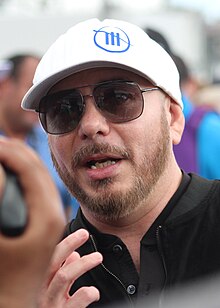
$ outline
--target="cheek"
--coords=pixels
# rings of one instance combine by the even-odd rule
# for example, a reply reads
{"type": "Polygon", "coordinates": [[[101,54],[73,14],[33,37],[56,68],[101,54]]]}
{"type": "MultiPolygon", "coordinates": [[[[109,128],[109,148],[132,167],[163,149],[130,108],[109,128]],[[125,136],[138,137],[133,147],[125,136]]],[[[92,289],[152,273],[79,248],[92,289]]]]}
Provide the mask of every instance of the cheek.
{"type": "Polygon", "coordinates": [[[134,162],[137,166],[143,159],[143,157],[149,153],[149,149],[151,148],[154,141],[153,139],[155,138],[154,132],[154,128],[152,125],[148,125],[146,120],[142,121],[138,120],[136,120],[127,124],[127,127],[123,129],[123,130],[120,134],[122,141],[122,143],[126,149],[129,149],[132,156],[133,163],[134,162]]]}
{"type": "Polygon", "coordinates": [[[51,152],[53,153],[53,155],[61,168],[67,164],[68,164],[68,160],[71,159],[71,151],[70,149],[71,145],[69,141],[68,142],[68,137],[64,136],[58,136],[48,135],[48,140],[51,152]]]}
{"type": "Polygon", "coordinates": [[[159,146],[161,142],[164,134],[164,130],[166,130],[166,137],[168,133],[169,135],[168,129],[169,131],[167,120],[164,114],[162,115],[159,111],[155,112],[151,112],[149,109],[148,114],[149,115],[142,119],[140,119],[139,123],[140,124],[135,127],[133,127],[133,130],[131,139],[135,147],[134,149],[136,158],[140,160],[149,155],[159,146]]]}
{"type": "Polygon", "coordinates": [[[147,145],[149,147],[151,143],[157,134],[158,135],[160,132],[160,126],[161,126],[159,113],[158,115],[158,112],[156,117],[154,113],[149,112],[148,116],[142,117],[138,119],[140,120],[136,122],[138,123],[134,123],[135,125],[132,130],[132,135],[133,141],[143,147],[143,145],[147,145]]]}

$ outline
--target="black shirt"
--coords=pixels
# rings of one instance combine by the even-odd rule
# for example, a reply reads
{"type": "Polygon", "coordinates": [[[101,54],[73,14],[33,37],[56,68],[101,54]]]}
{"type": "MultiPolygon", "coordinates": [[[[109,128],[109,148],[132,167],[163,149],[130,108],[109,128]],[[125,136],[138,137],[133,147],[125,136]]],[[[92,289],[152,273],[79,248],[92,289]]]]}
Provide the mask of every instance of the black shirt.
{"type": "Polygon", "coordinates": [[[118,277],[130,296],[135,300],[138,294],[138,298],[145,297],[146,300],[146,295],[152,295],[154,292],[161,291],[163,287],[165,276],[162,259],[157,244],[157,234],[160,227],[169,215],[177,202],[186,189],[190,181],[190,176],[184,173],[183,174],[181,184],[164,209],[157,218],[141,240],[140,263],[140,276],[138,273],[128,250],[124,243],[116,236],[108,234],[104,234],[100,232],[86,220],[82,214],[83,223],[94,239],[97,249],[103,256],[103,263],[107,269],[118,277]]]}

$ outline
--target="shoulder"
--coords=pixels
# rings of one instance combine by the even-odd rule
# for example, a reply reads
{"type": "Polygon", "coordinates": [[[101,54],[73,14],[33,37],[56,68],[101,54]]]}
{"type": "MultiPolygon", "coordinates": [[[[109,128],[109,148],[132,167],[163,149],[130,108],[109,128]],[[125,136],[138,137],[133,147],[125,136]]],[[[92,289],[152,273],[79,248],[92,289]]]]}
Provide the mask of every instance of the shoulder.
{"type": "Polygon", "coordinates": [[[186,190],[182,195],[171,214],[168,221],[174,220],[185,217],[189,218],[207,210],[211,206],[214,210],[214,208],[218,208],[219,214],[220,215],[220,180],[209,180],[195,174],[189,174],[191,178],[190,182],[186,190]]]}
{"type": "Polygon", "coordinates": [[[218,207],[220,207],[220,180],[211,180],[198,175],[193,173],[189,175],[192,177],[189,185],[185,193],[185,195],[189,197],[190,195],[192,202],[193,200],[193,205],[195,208],[198,204],[200,206],[202,205],[200,204],[213,202],[213,200],[217,198],[218,207]]]}

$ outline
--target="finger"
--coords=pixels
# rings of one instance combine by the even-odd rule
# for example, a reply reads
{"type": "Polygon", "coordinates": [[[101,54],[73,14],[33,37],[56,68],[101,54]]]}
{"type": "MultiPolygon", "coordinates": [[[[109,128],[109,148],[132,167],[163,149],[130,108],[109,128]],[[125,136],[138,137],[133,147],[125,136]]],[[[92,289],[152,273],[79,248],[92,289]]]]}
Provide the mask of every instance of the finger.
{"type": "Polygon", "coordinates": [[[54,196],[59,200],[59,195],[46,167],[42,162],[38,156],[34,151],[19,140],[11,138],[9,139],[0,137],[0,161],[10,169],[18,176],[20,184],[24,190],[25,194],[27,194],[31,200],[36,199],[36,204],[40,193],[41,200],[44,197],[44,204],[38,202],[38,207],[44,209],[44,205],[46,201],[50,204],[50,192],[54,196]]]}
{"type": "Polygon", "coordinates": [[[2,198],[5,185],[5,181],[6,179],[4,171],[1,165],[0,163],[0,201],[1,199],[2,198]]]}
{"type": "MultiPolygon", "coordinates": [[[[54,230],[54,236],[49,238],[53,239],[53,245],[55,245],[54,240],[58,241],[58,236],[60,237],[64,227],[64,217],[60,197],[53,181],[51,178],[47,169],[34,151],[26,146],[23,142],[15,139],[9,139],[0,137],[0,161],[18,175],[18,178],[24,192],[25,199],[28,210],[29,224],[26,229],[24,236],[31,237],[36,230],[43,233],[50,228],[54,230]],[[41,228],[39,228],[39,221],[41,221],[41,228]],[[29,230],[29,226],[31,226],[31,230],[29,230]],[[57,225],[53,228],[55,223],[57,225]]],[[[47,243],[50,244],[50,239],[47,243]]],[[[19,238],[15,239],[19,241],[19,238]]]]}
{"type": "Polygon", "coordinates": [[[38,160],[36,153],[30,148],[21,141],[17,139],[13,138],[8,138],[1,136],[0,137],[0,161],[9,168],[17,174],[22,176],[23,170],[26,174],[27,170],[30,174],[30,168],[28,168],[27,169],[27,165],[31,168],[32,161],[34,160],[38,160]],[[31,160],[29,163],[29,159],[31,160]]]}
{"type": "Polygon", "coordinates": [[[92,268],[96,267],[98,265],[102,262],[102,256],[99,252],[95,252],[88,255],[85,255],[74,261],[64,266],[57,272],[56,277],[57,281],[62,280],[72,283],[82,275],[92,268]]]}
{"type": "Polygon", "coordinates": [[[77,279],[86,272],[100,264],[102,261],[102,256],[99,252],[95,252],[88,255],[86,255],[82,257],[78,260],[60,268],[56,273],[47,291],[47,295],[51,300],[50,305],[54,304],[53,299],[56,303],[56,300],[61,301],[63,297],[68,298],[69,296],[69,290],[71,286],[74,282],[77,279]]]}
{"type": "Polygon", "coordinates": [[[99,300],[100,298],[100,294],[97,288],[96,288],[92,286],[90,287],[83,287],[76,291],[70,298],[67,302],[67,308],[77,307],[78,308],[82,308],[86,307],[94,302],[99,300]]]}
{"type": "Polygon", "coordinates": [[[74,251],[75,252],[72,252],[70,256],[67,258],[62,266],[65,266],[71,263],[75,262],[75,261],[80,259],[80,256],[78,252],[74,251]]]}
{"type": "Polygon", "coordinates": [[[48,276],[48,283],[50,282],[54,275],[60,268],[62,265],[66,260],[72,253],[74,251],[82,245],[88,240],[89,236],[89,235],[88,231],[83,229],[79,229],[65,238],[62,242],[58,244],[55,250],[55,252],[52,258],[51,265],[49,269],[48,276]]]}

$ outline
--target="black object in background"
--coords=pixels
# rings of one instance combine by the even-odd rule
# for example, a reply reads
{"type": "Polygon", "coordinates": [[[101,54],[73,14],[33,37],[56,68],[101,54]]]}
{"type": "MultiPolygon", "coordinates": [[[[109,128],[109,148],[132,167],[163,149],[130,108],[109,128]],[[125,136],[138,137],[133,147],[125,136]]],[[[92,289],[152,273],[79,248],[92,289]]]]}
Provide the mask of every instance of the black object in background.
{"type": "Polygon", "coordinates": [[[27,210],[23,196],[21,187],[19,183],[16,175],[11,171],[4,167],[6,178],[5,187],[3,193],[2,200],[0,200],[0,230],[2,234],[9,237],[18,236],[22,234],[27,224],[27,210]]]}

